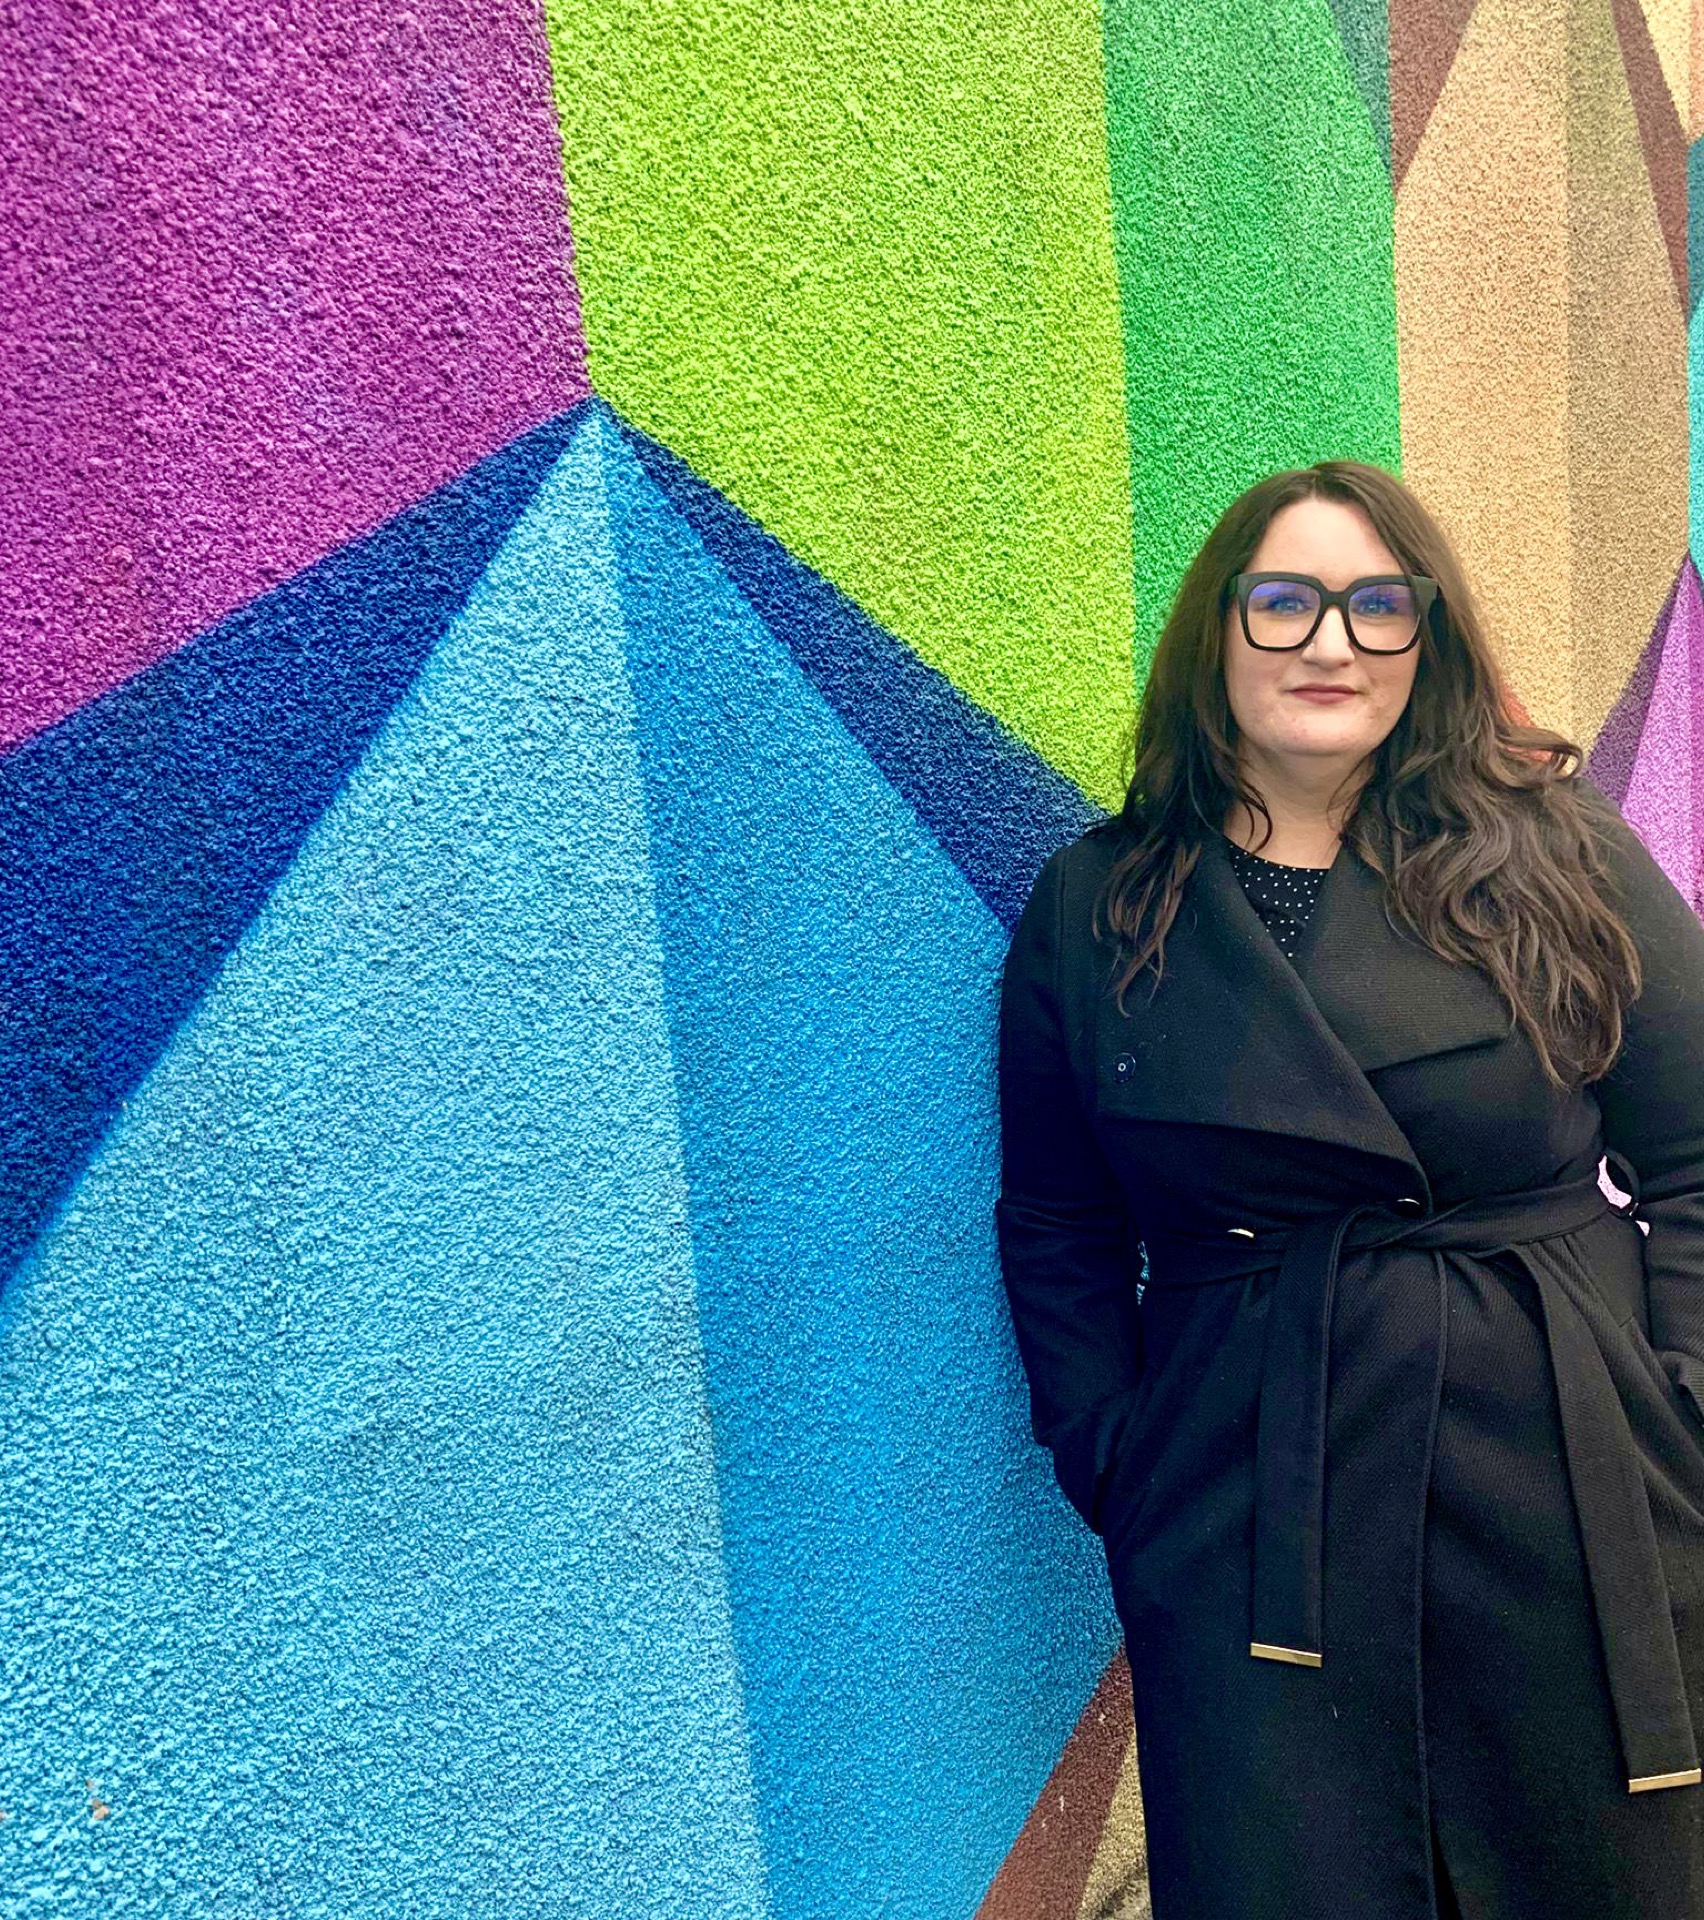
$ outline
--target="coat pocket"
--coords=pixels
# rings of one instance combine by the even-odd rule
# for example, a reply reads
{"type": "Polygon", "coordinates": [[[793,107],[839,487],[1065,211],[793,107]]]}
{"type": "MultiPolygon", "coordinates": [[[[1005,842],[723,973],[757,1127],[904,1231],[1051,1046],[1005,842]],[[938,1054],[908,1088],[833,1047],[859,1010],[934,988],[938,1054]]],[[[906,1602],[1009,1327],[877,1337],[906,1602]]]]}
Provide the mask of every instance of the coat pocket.
{"type": "Polygon", "coordinates": [[[1635,1317],[1618,1322],[1617,1330],[1630,1363],[1638,1369],[1639,1381],[1617,1380],[1632,1431],[1672,1602],[1678,1612],[1704,1609],[1704,1425],[1683,1390],[1676,1385],[1635,1317]]]}
{"type": "Polygon", "coordinates": [[[1643,1371],[1672,1414],[1676,1426],[1689,1438],[1701,1464],[1704,1465],[1704,1418],[1689,1394],[1670,1374],[1661,1352],[1654,1347],[1636,1316],[1618,1321],[1618,1329],[1637,1358],[1643,1371]]]}

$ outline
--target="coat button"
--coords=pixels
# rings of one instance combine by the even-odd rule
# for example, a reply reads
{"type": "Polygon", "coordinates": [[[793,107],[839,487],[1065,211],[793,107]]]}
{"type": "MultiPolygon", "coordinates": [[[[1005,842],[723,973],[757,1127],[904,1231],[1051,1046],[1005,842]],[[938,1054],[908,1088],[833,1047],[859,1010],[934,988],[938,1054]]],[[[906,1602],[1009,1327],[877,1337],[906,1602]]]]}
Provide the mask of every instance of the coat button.
{"type": "Polygon", "coordinates": [[[1418,1213],[1424,1210],[1424,1202],[1417,1196],[1401,1196],[1394,1202],[1396,1208],[1408,1213],[1418,1213]]]}
{"type": "Polygon", "coordinates": [[[1121,1054],[1115,1061],[1114,1070],[1115,1076],[1121,1079],[1126,1078],[1135,1069],[1136,1063],[1134,1056],[1127,1054],[1121,1054]]]}

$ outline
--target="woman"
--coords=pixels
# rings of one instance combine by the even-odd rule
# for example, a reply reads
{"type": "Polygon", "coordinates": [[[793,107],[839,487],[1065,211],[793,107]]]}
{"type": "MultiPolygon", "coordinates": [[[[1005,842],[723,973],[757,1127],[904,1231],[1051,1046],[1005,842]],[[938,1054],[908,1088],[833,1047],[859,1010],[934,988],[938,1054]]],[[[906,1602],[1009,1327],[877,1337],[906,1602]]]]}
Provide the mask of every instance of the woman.
{"type": "Polygon", "coordinates": [[[1438,526],[1400,483],[1373,467],[1335,461],[1265,480],[1230,506],[1190,567],[1152,663],[1125,809],[1047,862],[1015,933],[1002,991],[1000,1251],[1035,1420],[1065,1493],[1103,1540],[1130,1659],[1156,1920],[1392,1920],[1704,1915],[1704,1803],[1697,1724],[1704,1670],[1704,928],[1554,733],[1513,724],[1460,571],[1438,526]],[[1613,1206],[1597,1180],[1604,1158],[1638,1205],[1613,1206]]]}

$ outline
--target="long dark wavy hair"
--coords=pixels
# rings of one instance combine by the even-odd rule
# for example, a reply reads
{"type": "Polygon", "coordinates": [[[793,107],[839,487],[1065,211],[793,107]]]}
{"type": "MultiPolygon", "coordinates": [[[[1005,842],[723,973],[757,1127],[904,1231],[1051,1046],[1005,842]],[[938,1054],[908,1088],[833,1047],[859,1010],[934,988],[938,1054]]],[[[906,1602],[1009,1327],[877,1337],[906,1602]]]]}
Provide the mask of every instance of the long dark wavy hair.
{"type": "Polygon", "coordinates": [[[1531,1041],[1549,1081],[1562,1090],[1601,1077],[1620,1049],[1624,1011],[1640,990],[1638,951],[1614,906],[1602,844],[1575,780],[1583,755],[1566,737],[1515,719],[1459,562],[1440,526],[1404,483],[1378,468],[1347,460],[1272,474],[1228,506],[1191,562],[1160,637],[1135,730],[1131,780],[1117,824],[1125,841],[1097,907],[1097,926],[1116,937],[1120,954],[1110,983],[1120,1002],[1143,969],[1163,972],[1165,938],[1207,835],[1221,830],[1235,800],[1273,826],[1267,807],[1240,765],[1223,670],[1224,624],[1234,575],[1246,568],[1274,515],[1293,502],[1316,497],[1361,507],[1403,569],[1437,581],[1408,704],[1346,805],[1342,838],[1386,883],[1386,913],[1446,960],[1478,968],[1488,976],[1531,1041]]]}

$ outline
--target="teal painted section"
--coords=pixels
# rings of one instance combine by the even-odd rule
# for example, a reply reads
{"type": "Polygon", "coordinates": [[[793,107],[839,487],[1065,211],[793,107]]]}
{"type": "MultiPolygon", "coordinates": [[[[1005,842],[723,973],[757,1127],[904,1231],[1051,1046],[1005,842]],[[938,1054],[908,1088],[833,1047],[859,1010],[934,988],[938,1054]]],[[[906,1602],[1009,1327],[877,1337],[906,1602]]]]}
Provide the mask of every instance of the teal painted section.
{"type": "Polygon", "coordinates": [[[736,1640],[747,1691],[758,1807],[777,1913],[805,1920],[884,1914],[968,1918],[1017,1832],[1118,1640],[1097,1543],[1068,1511],[1027,1431],[1027,1405],[994,1258],[993,1017],[1004,930],[810,682],[642,472],[611,424],[601,421],[651,831],[736,1640]]]}
{"type": "Polygon", "coordinates": [[[1386,168],[1390,168],[1392,148],[1389,60],[1389,29],[1387,0],[1329,0],[1350,71],[1366,107],[1386,168]]]}
{"type": "Polygon", "coordinates": [[[581,437],[562,459],[410,693],[162,1061],[121,1115],[61,1217],[7,1291],[0,1360],[0,1915],[322,1916],[699,1915],[754,1920],[769,1913],[723,1558],[644,809],[596,444],[581,437]]]}

